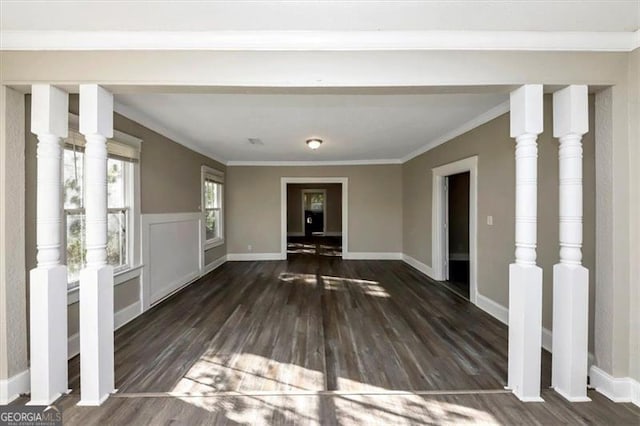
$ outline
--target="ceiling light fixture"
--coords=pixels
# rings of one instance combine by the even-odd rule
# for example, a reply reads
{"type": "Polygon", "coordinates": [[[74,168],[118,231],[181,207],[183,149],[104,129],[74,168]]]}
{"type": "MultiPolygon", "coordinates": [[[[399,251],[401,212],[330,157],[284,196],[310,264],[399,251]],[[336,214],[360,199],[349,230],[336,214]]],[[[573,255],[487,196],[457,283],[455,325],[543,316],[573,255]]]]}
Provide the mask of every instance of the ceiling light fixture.
{"type": "Polygon", "coordinates": [[[322,140],[317,138],[312,138],[314,139],[308,139],[306,142],[306,143],[310,149],[315,150],[319,148],[323,141],[322,140]]]}

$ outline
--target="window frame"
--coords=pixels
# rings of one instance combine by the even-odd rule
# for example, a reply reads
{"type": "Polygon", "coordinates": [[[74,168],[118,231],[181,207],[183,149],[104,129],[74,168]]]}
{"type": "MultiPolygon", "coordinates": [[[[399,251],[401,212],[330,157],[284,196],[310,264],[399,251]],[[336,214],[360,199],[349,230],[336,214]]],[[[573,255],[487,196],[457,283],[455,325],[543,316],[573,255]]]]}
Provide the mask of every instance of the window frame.
{"type": "Polygon", "coordinates": [[[201,217],[202,229],[201,236],[203,243],[203,250],[205,251],[225,244],[225,222],[224,218],[225,214],[225,200],[224,196],[225,192],[224,187],[225,187],[224,172],[205,165],[201,166],[201,186],[200,190],[201,200],[201,204],[200,208],[201,212],[201,217]],[[218,196],[220,203],[220,209],[218,229],[218,236],[210,239],[206,239],[206,213],[208,209],[206,207],[205,183],[208,179],[220,185],[220,192],[218,196]]]}
{"type": "MultiPolygon", "coordinates": [[[[127,263],[114,268],[114,285],[120,284],[133,278],[132,273],[140,271],[142,266],[140,252],[140,168],[139,161],[124,161],[123,176],[125,183],[125,202],[126,206],[120,207],[107,208],[107,213],[113,213],[125,210],[127,225],[126,245],[127,253],[127,263]]],[[[67,212],[85,213],[85,207],[64,209],[64,173],[60,173],[62,182],[60,194],[62,199],[61,208],[62,225],[61,230],[61,260],[66,266],[67,262],[67,212]]],[[[119,143],[128,145],[140,153],[142,140],[128,134],[115,130],[112,138],[108,140],[114,140],[119,143]]],[[[69,114],[69,129],[77,133],[79,119],[77,115],[69,114]]],[[[76,292],[79,288],[79,280],[67,282],[68,293],[76,292]]],[[[83,188],[86,188],[86,173],[82,173],[83,188]]],[[[61,155],[61,163],[64,164],[64,155],[61,155]]],[[[68,148],[62,145],[63,151],[68,148]]]]}

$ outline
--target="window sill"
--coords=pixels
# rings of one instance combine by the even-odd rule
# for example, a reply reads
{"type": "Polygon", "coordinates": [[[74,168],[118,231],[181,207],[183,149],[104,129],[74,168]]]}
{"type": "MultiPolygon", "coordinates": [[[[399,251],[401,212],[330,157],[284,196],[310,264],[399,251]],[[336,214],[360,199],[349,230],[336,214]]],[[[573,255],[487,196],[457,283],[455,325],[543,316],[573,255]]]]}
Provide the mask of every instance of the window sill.
{"type": "MultiPolygon", "coordinates": [[[[114,287],[129,281],[134,278],[141,276],[142,269],[144,265],[137,265],[137,266],[125,269],[114,273],[114,287]]],[[[67,303],[68,305],[79,302],[79,284],[77,286],[68,290],[68,299],[67,303]]]]}
{"type": "Polygon", "coordinates": [[[218,247],[224,244],[225,243],[224,239],[221,238],[221,239],[210,240],[204,243],[204,251],[208,250],[212,248],[218,247]]]}

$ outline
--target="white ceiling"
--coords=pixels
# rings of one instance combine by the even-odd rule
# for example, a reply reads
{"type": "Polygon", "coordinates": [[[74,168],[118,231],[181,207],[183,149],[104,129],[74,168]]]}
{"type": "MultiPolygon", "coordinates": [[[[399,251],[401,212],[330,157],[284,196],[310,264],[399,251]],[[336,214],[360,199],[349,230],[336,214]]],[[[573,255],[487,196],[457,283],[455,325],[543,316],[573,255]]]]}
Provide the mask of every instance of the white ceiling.
{"type": "Polygon", "coordinates": [[[530,0],[488,1],[484,0],[414,1],[216,1],[109,1],[86,0],[66,1],[53,0],[41,1],[14,1],[2,0],[0,4],[0,26],[3,31],[35,31],[52,30],[75,31],[331,31],[543,31],[629,32],[638,30],[640,23],[640,0],[577,1],[573,0],[530,0]]]}
{"type": "Polygon", "coordinates": [[[508,100],[508,95],[502,94],[123,94],[115,96],[118,111],[192,148],[225,161],[237,162],[270,161],[302,162],[309,161],[372,161],[397,162],[425,146],[444,141],[442,137],[508,100]],[[317,136],[325,141],[319,150],[313,151],[306,147],[305,140],[317,136]],[[252,145],[247,138],[260,138],[265,145],[252,145]]]}

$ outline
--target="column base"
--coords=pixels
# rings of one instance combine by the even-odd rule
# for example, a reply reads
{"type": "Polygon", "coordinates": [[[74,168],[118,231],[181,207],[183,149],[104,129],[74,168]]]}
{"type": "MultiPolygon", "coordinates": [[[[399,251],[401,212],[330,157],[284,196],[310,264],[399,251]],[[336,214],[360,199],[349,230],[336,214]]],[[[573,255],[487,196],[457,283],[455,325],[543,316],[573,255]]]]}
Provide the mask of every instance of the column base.
{"type": "Polygon", "coordinates": [[[511,264],[509,270],[509,337],[508,360],[508,388],[512,390],[515,396],[525,402],[542,402],[540,395],[541,352],[542,310],[542,269],[534,265],[527,265],[511,264]]]}
{"type": "Polygon", "coordinates": [[[114,319],[113,296],[113,270],[111,266],[103,266],[99,267],[89,267],[80,272],[80,363],[81,385],[81,399],[78,405],[91,406],[101,405],[114,390],[114,319]]]}
{"type": "Polygon", "coordinates": [[[553,270],[553,300],[552,385],[555,391],[568,400],[574,402],[590,400],[587,395],[588,357],[588,311],[589,295],[588,270],[580,265],[556,264],[553,270]]]}
{"type": "Polygon", "coordinates": [[[63,264],[48,268],[39,267],[30,271],[30,372],[31,394],[30,405],[49,405],[68,391],[67,328],[67,268],[63,264]]]}

